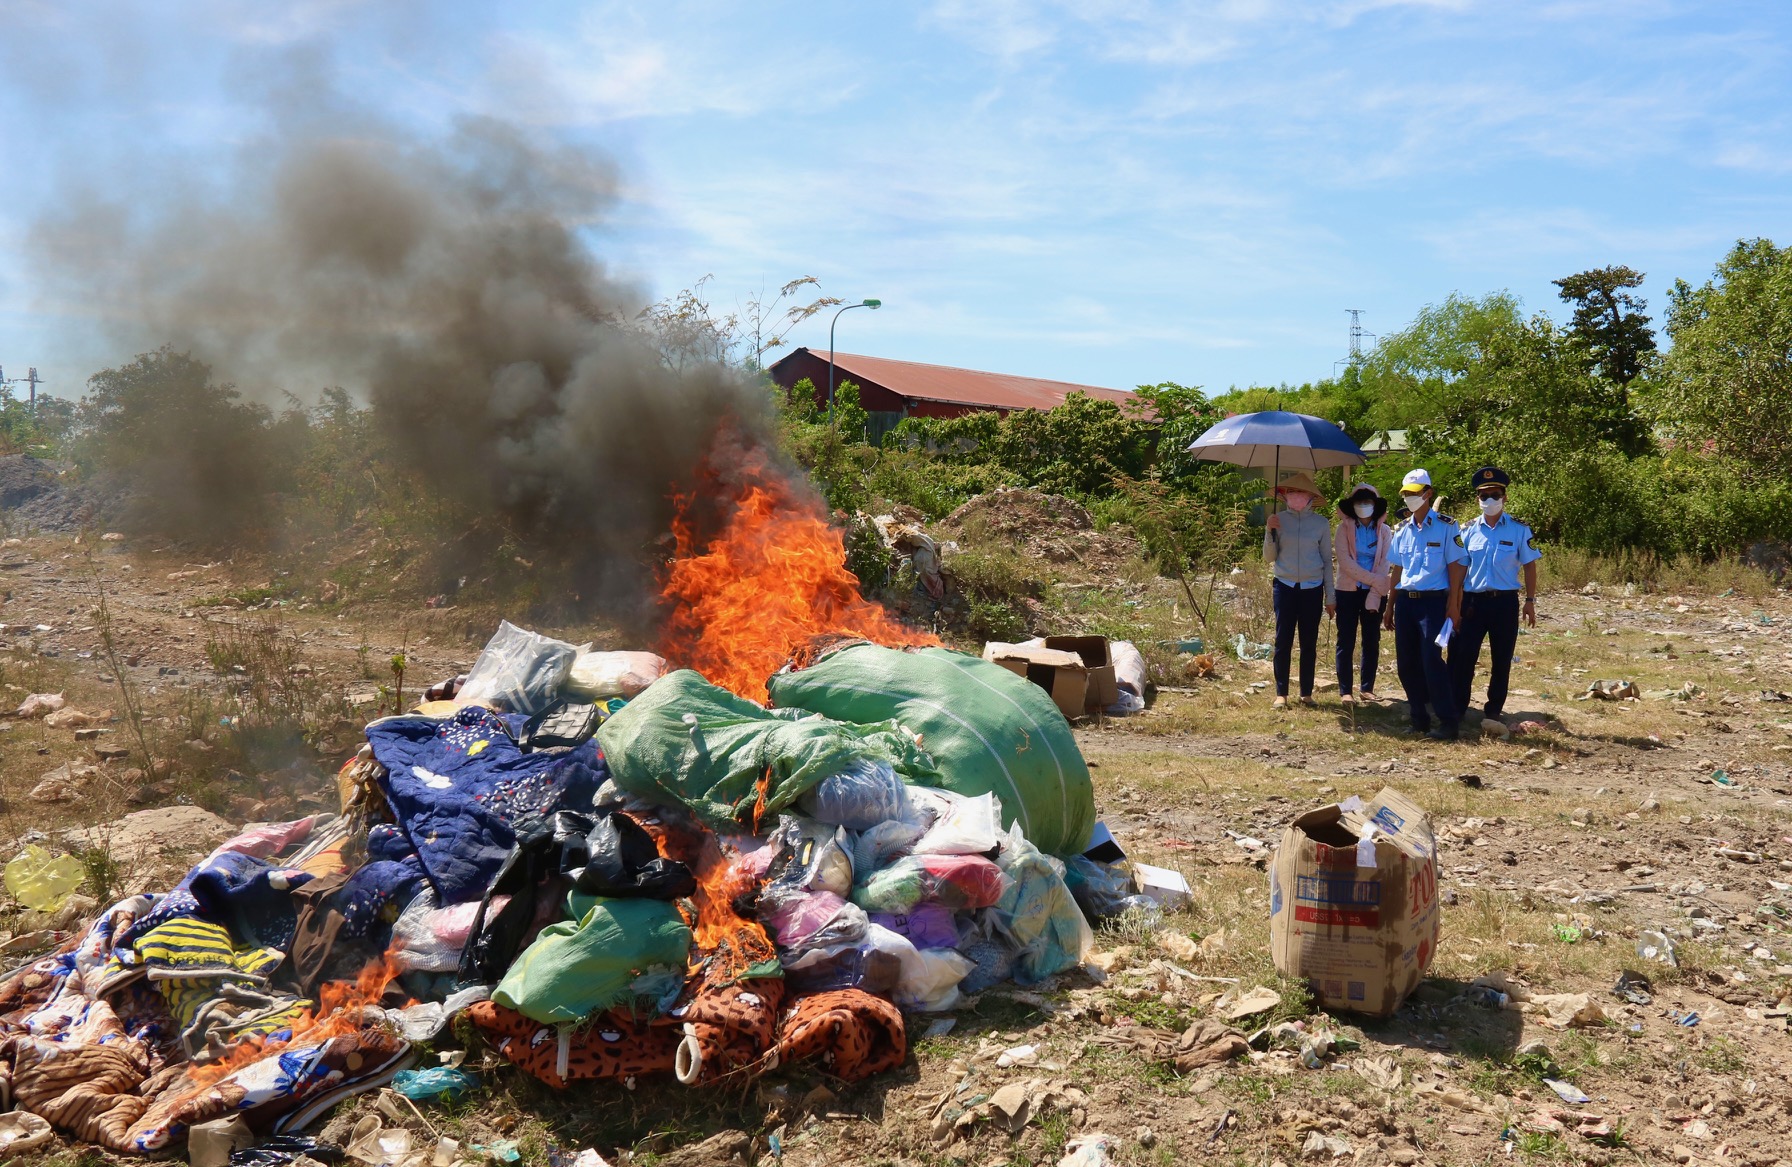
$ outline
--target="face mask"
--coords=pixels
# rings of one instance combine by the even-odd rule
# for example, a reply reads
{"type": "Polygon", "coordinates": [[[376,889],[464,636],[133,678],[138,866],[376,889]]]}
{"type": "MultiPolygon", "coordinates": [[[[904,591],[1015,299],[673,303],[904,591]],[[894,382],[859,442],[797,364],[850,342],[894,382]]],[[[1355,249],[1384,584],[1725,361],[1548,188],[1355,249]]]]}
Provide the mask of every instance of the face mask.
{"type": "Polygon", "coordinates": [[[1503,498],[1493,497],[1479,499],[1480,509],[1484,516],[1492,517],[1501,514],[1503,510],[1503,498]]]}
{"type": "Polygon", "coordinates": [[[1425,505],[1426,501],[1423,495],[1419,493],[1403,494],[1403,502],[1407,510],[1415,513],[1425,505]]]}
{"type": "Polygon", "coordinates": [[[1373,503],[1360,503],[1354,505],[1354,511],[1358,518],[1363,519],[1368,519],[1372,517],[1375,509],[1373,503]]]}
{"type": "Polygon", "coordinates": [[[1303,511],[1307,509],[1310,500],[1307,495],[1299,493],[1292,493],[1285,496],[1288,508],[1293,511],[1303,511]]]}

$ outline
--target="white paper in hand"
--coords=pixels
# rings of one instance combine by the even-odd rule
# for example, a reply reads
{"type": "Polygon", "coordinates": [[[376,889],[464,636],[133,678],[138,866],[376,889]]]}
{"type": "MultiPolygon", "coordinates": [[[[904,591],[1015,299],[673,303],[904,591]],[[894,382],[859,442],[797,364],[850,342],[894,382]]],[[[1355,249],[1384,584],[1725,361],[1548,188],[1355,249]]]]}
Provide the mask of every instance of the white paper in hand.
{"type": "Polygon", "coordinates": [[[1447,617],[1434,642],[1439,648],[1447,647],[1453,633],[1453,620],[1447,617]]]}

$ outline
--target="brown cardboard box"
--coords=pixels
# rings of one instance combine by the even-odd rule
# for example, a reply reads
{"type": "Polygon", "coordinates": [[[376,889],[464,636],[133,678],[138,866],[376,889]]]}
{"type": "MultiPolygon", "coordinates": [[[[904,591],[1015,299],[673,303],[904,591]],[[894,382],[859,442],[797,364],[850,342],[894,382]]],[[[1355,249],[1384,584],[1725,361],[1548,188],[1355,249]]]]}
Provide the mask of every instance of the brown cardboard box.
{"type": "Polygon", "coordinates": [[[1396,792],[1386,788],[1366,804],[1357,797],[1301,815],[1285,830],[1270,869],[1272,959],[1281,974],[1307,980],[1322,1006],[1388,1017],[1421,982],[1436,950],[1440,929],[1435,838],[1426,812],[1396,792]]]}
{"type": "Polygon", "coordinates": [[[1075,719],[1083,714],[1087,699],[1090,671],[1076,653],[1043,647],[990,642],[985,645],[983,659],[994,662],[1028,679],[1046,690],[1067,719],[1075,719]]]}
{"type": "Polygon", "coordinates": [[[1043,639],[1046,648],[1075,653],[1089,670],[1085,709],[1093,711],[1116,704],[1120,700],[1115,667],[1111,657],[1108,637],[1102,636],[1048,636],[1043,639]]]}

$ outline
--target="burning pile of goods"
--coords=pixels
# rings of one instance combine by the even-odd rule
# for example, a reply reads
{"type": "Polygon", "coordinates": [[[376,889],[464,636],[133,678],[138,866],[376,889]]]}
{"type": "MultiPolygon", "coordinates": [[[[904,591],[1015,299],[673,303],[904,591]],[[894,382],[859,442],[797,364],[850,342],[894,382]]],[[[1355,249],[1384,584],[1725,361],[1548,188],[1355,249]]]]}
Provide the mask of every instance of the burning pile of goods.
{"type": "Polygon", "coordinates": [[[1001,665],[940,648],[860,597],[837,532],[768,476],[748,484],[720,533],[700,544],[683,528],[664,589],[673,613],[660,652],[593,652],[504,624],[467,675],[434,687],[418,710],[369,723],[364,747],[339,773],[342,813],[254,828],[221,846],[173,889],[112,904],[68,947],[0,981],[0,1059],[15,1108],[114,1152],[177,1149],[198,1125],[238,1116],[259,1136],[300,1132],[342,1099],[404,1077],[426,1048],[463,1015],[505,1059],[549,1084],[658,1075],[698,1088],[811,1061],[838,1078],[856,1080],[900,1066],[908,1054],[905,1015],[940,1010],[1000,980],[1034,984],[1082,963],[1091,929],[1065,877],[1110,899],[1125,876],[1081,856],[1095,826],[1090,776],[1063,715],[1047,692],[1001,665]]]}

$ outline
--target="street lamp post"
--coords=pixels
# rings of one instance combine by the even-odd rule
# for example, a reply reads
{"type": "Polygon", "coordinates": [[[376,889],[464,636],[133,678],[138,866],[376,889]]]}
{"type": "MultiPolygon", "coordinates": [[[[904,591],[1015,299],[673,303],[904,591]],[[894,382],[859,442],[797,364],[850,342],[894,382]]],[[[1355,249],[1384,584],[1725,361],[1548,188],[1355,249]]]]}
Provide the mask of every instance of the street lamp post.
{"type": "Polygon", "coordinates": [[[858,303],[846,305],[836,312],[830,324],[830,345],[829,378],[827,401],[827,411],[830,422],[832,421],[835,389],[835,328],[839,315],[854,308],[866,307],[874,310],[881,307],[882,299],[868,298],[858,303]]]}

